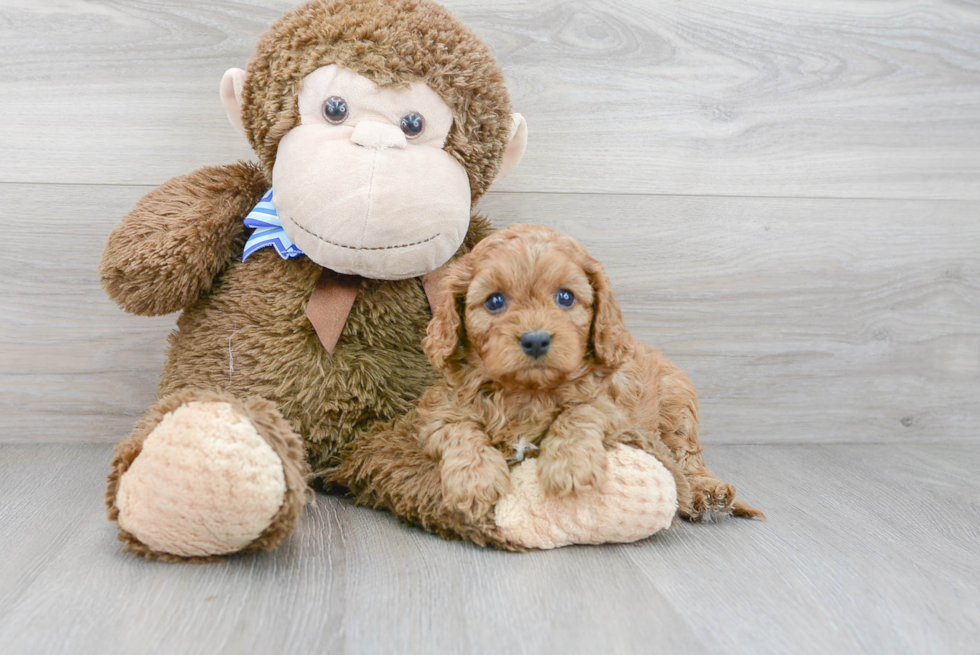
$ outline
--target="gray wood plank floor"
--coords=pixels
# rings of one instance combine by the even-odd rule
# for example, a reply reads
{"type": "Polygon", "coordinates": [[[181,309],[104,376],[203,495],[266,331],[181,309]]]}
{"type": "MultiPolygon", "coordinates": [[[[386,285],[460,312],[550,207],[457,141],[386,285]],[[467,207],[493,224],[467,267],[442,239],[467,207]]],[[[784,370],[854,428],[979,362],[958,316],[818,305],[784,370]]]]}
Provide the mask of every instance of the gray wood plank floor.
{"type": "Polygon", "coordinates": [[[980,562],[977,558],[980,448],[962,445],[819,445],[717,446],[708,451],[710,465],[770,515],[767,521],[724,520],[704,525],[681,524],[647,541],[624,546],[580,547],[517,555],[451,542],[402,526],[387,514],[353,506],[345,499],[318,494],[289,543],[273,553],[242,556],[206,566],[150,564],[119,552],[112,527],[102,516],[100,487],[110,454],[109,445],[0,445],[0,553],[0,642],[3,653],[319,653],[972,653],[980,637],[980,562]]]}

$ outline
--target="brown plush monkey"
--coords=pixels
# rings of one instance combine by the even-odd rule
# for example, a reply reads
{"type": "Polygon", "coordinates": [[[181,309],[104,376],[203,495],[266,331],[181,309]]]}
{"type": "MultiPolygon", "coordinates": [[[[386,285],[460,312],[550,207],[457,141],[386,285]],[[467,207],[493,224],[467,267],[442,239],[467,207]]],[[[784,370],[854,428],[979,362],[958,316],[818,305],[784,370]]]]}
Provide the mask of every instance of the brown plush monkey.
{"type": "Polygon", "coordinates": [[[515,165],[523,152],[526,132],[521,116],[512,114],[502,74],[487,46],[442,6],[423,0],[316,0],[286,14],[261,37],[246,72],[234,68],[222,79],[221,94],[231,120],[252,144],[259,161],[203,169],[169,181],[143,198],[110,236],[99,270],[106,291],[124,310],[148,316],[183,311],[173,335],[157,401],[118,448],[106,494],[110,518],[117,521],[126,550],[167,559],[205,557],[274,546],[293,530],[307,492],[307,479],[335,463],[339,448],[378,420],[398,416],[410,408],[434,375],[419,343],[431,312],[423,279],[490,231],[486,220],[470,211],[492,182],[515,165]],[[242,221],[271,190],[282,229],[258,228],[251,234],[242,221]],[[246,240],[266,231],[273,247],[254,248],[242,262],[246,240]]]}
{"type": "MultiPolygon", "coordinates": [[[[221,83],[221,96],[233,124],[249,139],[259,162],[207,168],[170,180],[144,197],[111,235],[99,269],[105,290],[124,310],[146,316],[182,311],[172,337],[157,401],[117,449],[107,489],[108,514],[117,523],[126,551],[171,560],[206,558],[246,550],[273,548],[294,529],[312,476],[322,478],[341,462],[342,449],[377,422],[403,415],[435,376],[420,344],[438,294],[440,268],[489,232],[489,224],[471,209],[492,183],[518,163],[526,142],[525,121],[512,111],[501,73],[487,46],[445,9],[427,0],[315,0],[281,17],[260,40],[246,70],[228,70],[221,83]]],[[[402,485],[405,495],[390,499],[401,519],[424,524],[434,502],[425,486],[402,485]]],[[[387,476],[438,476],[438,466],[415,452],[393,452],[387,476]]],[[[455,531],[475,541],[519,548],[521,543],[499,543],[489,517],[455,531]]]]}

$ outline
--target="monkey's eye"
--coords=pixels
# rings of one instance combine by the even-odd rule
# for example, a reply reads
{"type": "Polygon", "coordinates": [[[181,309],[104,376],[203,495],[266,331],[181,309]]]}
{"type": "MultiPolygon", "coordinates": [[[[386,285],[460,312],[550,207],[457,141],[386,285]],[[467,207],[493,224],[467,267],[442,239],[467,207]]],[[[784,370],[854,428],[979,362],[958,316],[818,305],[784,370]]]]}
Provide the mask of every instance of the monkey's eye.
{"type": "Polygon", "coordinates": [[[502,293],[496,292],[489,296],[485,302],[485,306],[488,311],[492,313],[498,313],[504,310],[507,306],[507,302],[502,293]]]}
{"type": "Polygon", "coordinates": [[[414,138],[420,135],[424,128],[424,119],[418,112],[411,112],[401,118],[400,127],[408,139],[414,138]]]}
{"type": "Polygon", "coordinates": [[[335,124],[339,124],[345,121],[349,114],[348,106],[345,100],[338,96],[331,96],[324,101],[323,110],[324,116],[328,122],[335,124]]]}
{"type": "Polygon", "coordinates": [[[566,289],[560,289],[556,294],[555,300],[557,305],[563,308],[569,308],[573,306],[575,302],[575,297],[573,293],[566,289]]]}

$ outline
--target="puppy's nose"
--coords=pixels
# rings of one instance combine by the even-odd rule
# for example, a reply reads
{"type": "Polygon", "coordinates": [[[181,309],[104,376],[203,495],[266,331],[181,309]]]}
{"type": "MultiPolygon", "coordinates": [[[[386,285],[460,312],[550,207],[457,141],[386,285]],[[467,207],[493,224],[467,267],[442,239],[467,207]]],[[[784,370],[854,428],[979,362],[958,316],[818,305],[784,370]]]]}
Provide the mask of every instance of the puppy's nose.
{"type": "Polygon", "coordinates": [[[551,336],[548,332],[541,330],[526,332],[522,334],[519,341],[522,348],[526,354],[534,358],[542,357],[548,351],[551,340],[551,336]]]}

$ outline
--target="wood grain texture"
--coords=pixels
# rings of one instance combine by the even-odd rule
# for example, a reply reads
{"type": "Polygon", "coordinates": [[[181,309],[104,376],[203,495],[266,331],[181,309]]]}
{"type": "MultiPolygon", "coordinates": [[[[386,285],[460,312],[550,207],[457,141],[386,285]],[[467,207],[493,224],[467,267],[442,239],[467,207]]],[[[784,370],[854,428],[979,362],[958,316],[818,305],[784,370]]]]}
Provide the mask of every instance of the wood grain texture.
{"type": "MultiPolygon", "coordinates": [[[[980,199],[980,8],[974,3],[913,1],[898,3],[821,1],[802,3],[756,0],[733,6],[724,1],[611,0],[603,3],[509,0],[448,0],[448,4],[494,47],[507,75],[515,105],[530,121],[530,147],[521,168],[501,184],[500,190],[704,195],[980,199]]],[[[0,139],[0,182],[156,184],[201,165],[230,162],[249,154],[226,121],[216,90],[224,69],[245,64],[258,34],[293,2],[272,1],[204,2],[6,0],[0,4],[0,139]]]]}
{"type": "Polygon", "coordinates": [[[167,334],[173,329],[175,316],[150,318],[127,315],[120,311],[101,290],[97,268],[102,249],[112,227],[149,188],[45,185],[0,185],[2,189],[16,196],[7,215],[11,238],[0,261],[0,390],[0,439],[91,439],[113,442],[122,439],[154,397],[164,358],[167,334]]]}
{"type": "MultiPolygon", "coordinates": [[[[729,198],[495,193],[481,205],[499,227],[514,222],[546,222],[581,239],[608,268],[631,328],[638,337],[661,348],[691,375],[701,394],[705,443],[940,441],[977,438],[980,415],[980,226],[974,202],[729,198]]],[[[149,187],[45,185],[0,185],[6,201],[6,249],[0,268],[0,440],[119,440],[152,401],[173,317],[147,318],[124,315],[100,289],[95,266],[110,228],[149,187]]]]}
{"type": "Polygon", "coordinates": [[[625,546],[577,547],[525,554],[502,553],[445,541],[398,524],[390,515],[352,506],[346,499],[321,495],[308,507],[293,538],[275,553],[244,556],[207,566],[149,564],[120,552],[99,499],[111,451],[108,446],[0,446],[0,523],[0,642],[10,655],[119,652],[203,654],[283,652],[376,653],[910,653],[958,654],[971,652],[980,636],[980,567],[974,555],[978,536],[980,485],[972,474],[980,464],[980,452],[973,446],[885,445],[719,446],[709,453],[709,463],[770,515],[767,522],[727,520],[701,525],[681,524],[647,541],[625,546]]]}

